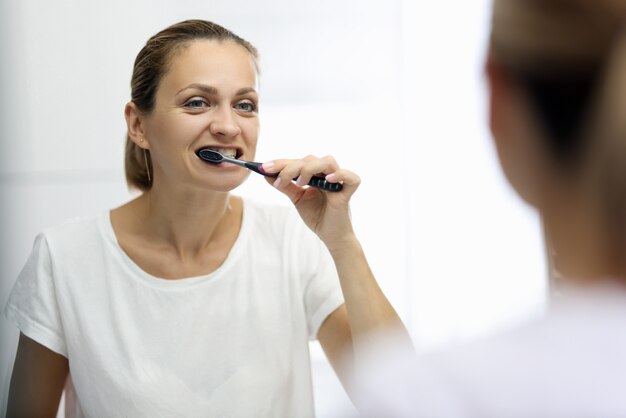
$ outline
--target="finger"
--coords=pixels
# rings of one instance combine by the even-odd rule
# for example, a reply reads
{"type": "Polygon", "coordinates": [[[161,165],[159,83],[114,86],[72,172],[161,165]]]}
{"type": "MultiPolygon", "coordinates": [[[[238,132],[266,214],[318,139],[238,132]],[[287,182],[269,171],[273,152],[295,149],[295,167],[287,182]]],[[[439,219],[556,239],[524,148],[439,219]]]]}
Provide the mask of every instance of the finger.
{"type": "Polygon", "coordinates": [[[300,162],[304,162],[312,160],[318,158],[314,156],[310,155],[301,159],[280,159],[267,161],[262,164],[262,169],[265,173],[270,174],[278,173],[285,169],[285,167],[289,166],[293,166],[294,163],[300,162]]]}
{"type": "Polygon", "coordinates": [[[262,164],[262,169],[265,173],[272,174],[280,172],[291,160],[289,159],[280,159],[276,160],[273,160],[267,161],[262,164]]]}
{"type": "Polygon", "coordinates": [[[308,184],[311,178],[314,176],[322,174],[322,176],[334,172],[340,168],[334,158],[330,156],[327,156],[322,158],[312,157],[314,158],[305,158],[303,166],[301,168],[296,184],[302,186],[308,184]]]}
{"type": "Polygon", "coordinates": [[[279,181],[273,184],[279,189],[286,186],[286,185],[291,184],[292,180],[299,176],[303,166],[306,162],[302,159],[297,160],[289,160],[279,173],[278,176],[279,181]]]}
{"type": "Polygon", "coordinates": [[[361,178],[355,173],[349,170],[345,169],[339,169],[335,171],[326,175],[325,179],[331,183],[341,183],[343,186],[342,192],[344,192],[350,196],[356,191],[359,186],[361,182],[361,178]]]}
{"type": "Polygon", "coordinates": [[[333,172],[328,174],[325,176],[326,180],[332,183],[340,182],[346,186],[354,186],[358,187],[361,182],[361,178],[355,173],[349,170],[340,168],[333,172]]]}
{"type": "Polygon", "coordinates": [[[282,193],[286,195],[294,204],[298,202],[306,190],[305,188],[298,186],[290,181],[286,184],[281,185],[280,187],[276,187],[276,182],[279,181],[279,177],[273,178],[269,177],[265,177],[266,181],[273,186],[282,193]]]}
{"type": "Polygon", "coordinates": [[[303,162],[302,160],[284,159],[279,159],[266,162],[261,166],[261,170],[267,174],[276,174],[278,177],[266,177],[267,182],[279,190],[291,182],[298,174],[290,174],[293,173],[298,173],[303,162]]]}

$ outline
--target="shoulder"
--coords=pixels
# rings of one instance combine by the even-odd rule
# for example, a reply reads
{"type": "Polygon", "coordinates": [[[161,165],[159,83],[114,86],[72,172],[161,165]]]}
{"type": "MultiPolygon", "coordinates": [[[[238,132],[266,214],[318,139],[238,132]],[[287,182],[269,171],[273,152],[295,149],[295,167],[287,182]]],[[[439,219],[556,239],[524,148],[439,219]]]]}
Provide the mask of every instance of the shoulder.
{"type": "Polygon", "coordinates": [[[576,410],[587,410],[598,416],[617,415],[625,413],[626,403],[621,400],[626,389],[626,363],[621,359],[626,348],[626,338],[615,338],[626,325],[625,315],[618,321],[605,315],[584,319],[576,313],[567,312],[547,315],[505,332],[490,337],[459,345],[435,352],[418,355],[381,350],[376,352],[377,362],[366,383],[361,386],[360,396],[372,404],[372,410],[381,411],[388,407],[396,413],[388,416],[402,416],[409,411],[420,411],[426,416],[438,415],[447,416],[574,416],[576,410]],[[605,389],[599,393],[596,386],[598,382],[604,382],[605,389]]]}
{"type": "Polygon", "coordinates": [[[41,232],[37,238],[38,241],[44,242],[49,247],[51,252],[60,251],[68,251],[83,250],[103,235],[103,227],[107,214],[102,214],[97,216],[74,218],[57,225],[47,228],[41,232]]]}

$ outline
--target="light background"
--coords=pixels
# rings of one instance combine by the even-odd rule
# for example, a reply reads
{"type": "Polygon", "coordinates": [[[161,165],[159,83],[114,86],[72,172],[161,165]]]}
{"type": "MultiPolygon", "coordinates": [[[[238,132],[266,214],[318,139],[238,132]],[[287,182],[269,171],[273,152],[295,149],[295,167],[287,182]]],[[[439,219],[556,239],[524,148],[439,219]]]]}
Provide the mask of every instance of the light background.
{"type": "MultiPolygon", "coordinates": [[[[463,341],[513,324],[542,309],[545,298],[545,264],[540,225],[535,214],[515,197],[499,170],[487,128],[486,94],[483,72],[490,6],[488,0],[426,0],[210,1],[67,1],[1,0],[0,5],[0,199],[0,301],[3,305],[39,231],[72,217],[97,214],[130,199],[123,177],[124,105],[130,97],[129,82],[134,58],[149,36],[168,25],[187,18],[212,19],[252,42],[261,52],[261,136],[256,160],[331,154],[344,166],[360,174],[364,182],[352,201],[353,221],[379,282],[409,328],[419,349],[427,350],[463,341]]],[[[311,344],[317,416],[332,417],[350,413],[351,407],[317,344],[311,344]]],[[[4,318],[0,319],[0,407],[4,410],[18,332],[4,318]]],[[[236,192],[263,201],[289,204],[283,196],[254,175],[236,192]]]]}

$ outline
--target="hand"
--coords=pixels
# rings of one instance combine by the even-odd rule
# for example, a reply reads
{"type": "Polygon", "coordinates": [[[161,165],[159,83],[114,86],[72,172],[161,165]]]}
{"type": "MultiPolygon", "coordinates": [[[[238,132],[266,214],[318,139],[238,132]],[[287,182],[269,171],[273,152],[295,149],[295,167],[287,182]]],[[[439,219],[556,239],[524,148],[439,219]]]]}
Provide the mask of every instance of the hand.
{"type": "Polygon", "coordinates": [[[278,177],[274,178],[266,177],[267,181],[290,198],[307,226],[316,233],[329,249],[339,245],[343,242],[354,238],[354,232],[351,224],[349,202],[351,197],[360,184],[360,177],[349,170],[341,169],[333,157],[329,156],[321,158],[313,156],[308,156],[298,160],[276,160],[262,164],[264,171],[268,173],[279,173],[278,177]],[[326,192],[314,187],[307,187],[308,181],[315,175],[325,177],[328,182],[335,183],[339,182],[343,184],[343,189],[338,192],[326,192]],[[297,178],[296,183],[291,180],[297,178]]]}

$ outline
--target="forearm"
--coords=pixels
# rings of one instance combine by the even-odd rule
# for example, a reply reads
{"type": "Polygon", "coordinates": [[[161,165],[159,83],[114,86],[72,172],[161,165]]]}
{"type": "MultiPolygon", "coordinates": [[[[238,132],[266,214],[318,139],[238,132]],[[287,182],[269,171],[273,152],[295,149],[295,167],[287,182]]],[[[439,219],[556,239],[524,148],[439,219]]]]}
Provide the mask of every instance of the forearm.
{"type": "Polygon", "coordinates": [[[362,248],[358,240],[354,235],[338,244],[329,246],[329,250],[337,270],[346,306],[355,352],[360,349],[359,345],[364,344],[369,337],[375,334],[393,333],[398,339],[409,341],[409,336],[400,318],[380,288],[370,268],[362,248]]]}

